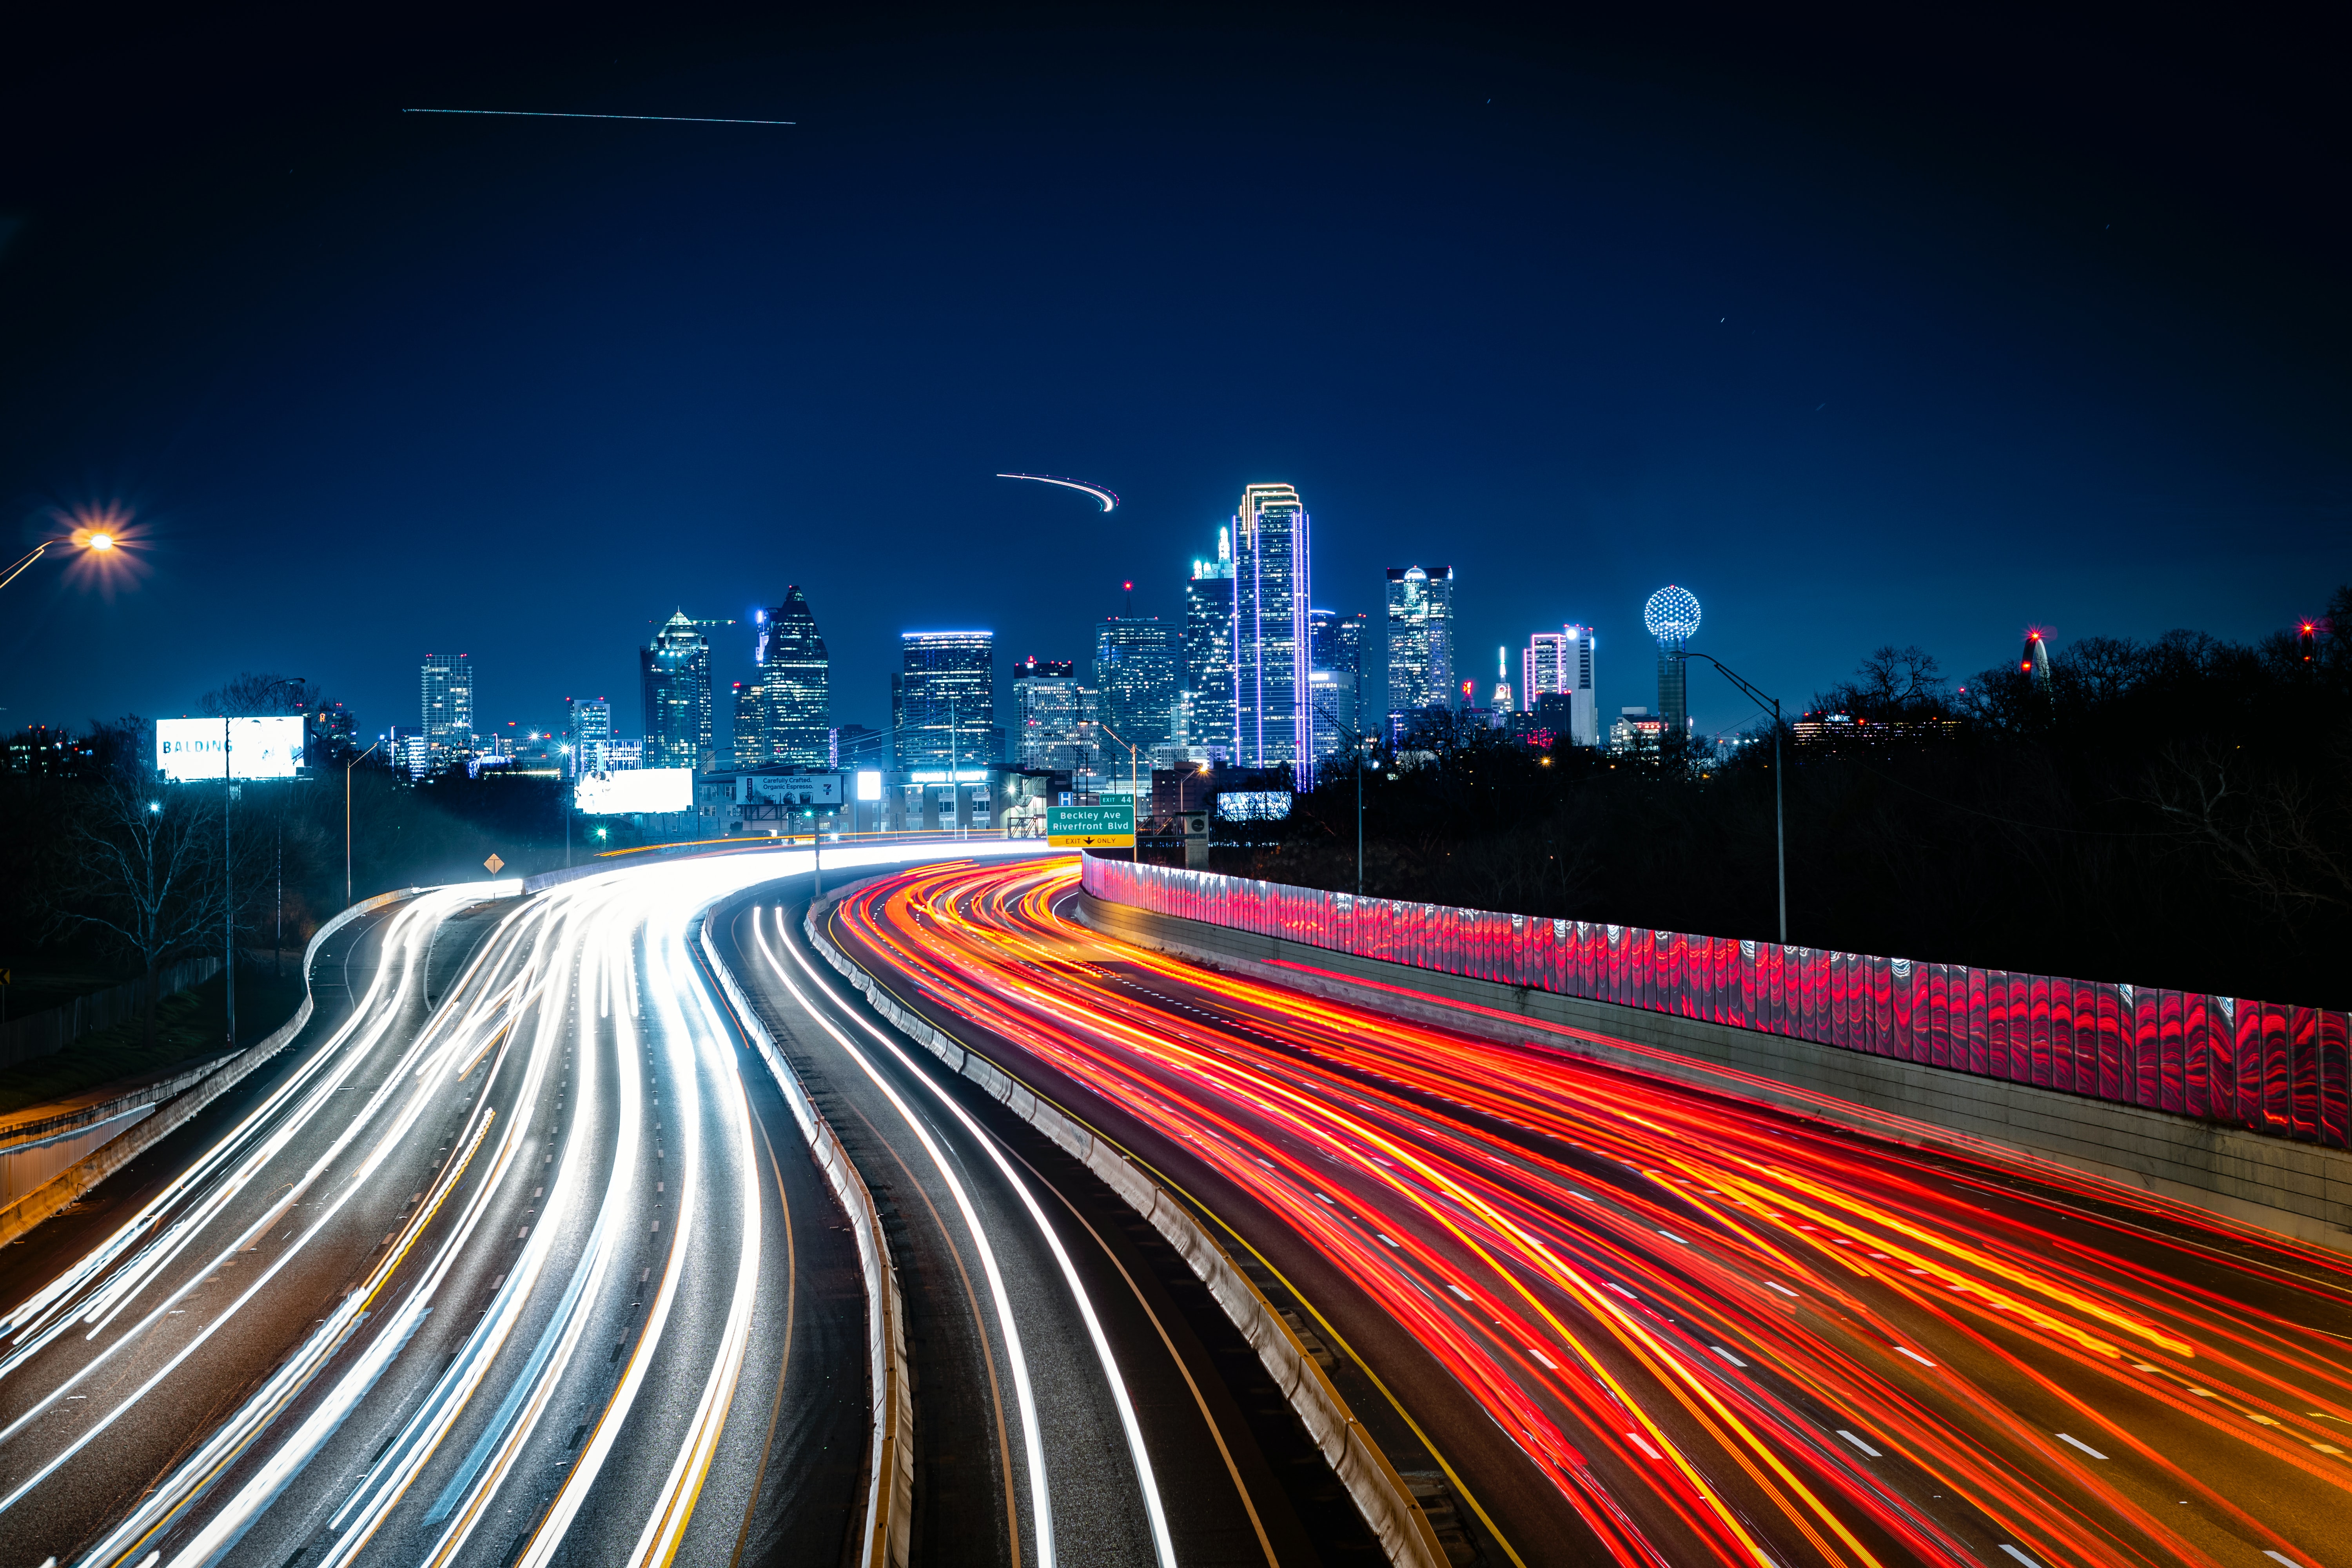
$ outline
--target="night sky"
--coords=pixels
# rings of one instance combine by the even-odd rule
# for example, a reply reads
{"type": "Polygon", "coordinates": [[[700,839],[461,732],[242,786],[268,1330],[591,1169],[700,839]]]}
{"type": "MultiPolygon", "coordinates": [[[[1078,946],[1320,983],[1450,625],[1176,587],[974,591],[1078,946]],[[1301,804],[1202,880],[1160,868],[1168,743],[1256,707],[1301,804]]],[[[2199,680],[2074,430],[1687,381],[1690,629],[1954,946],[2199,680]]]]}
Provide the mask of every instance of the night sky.
{"type": "MultiPolygon", "coordinates": [[[[1544,27],[1511,11],[1183,12],[1109,26],[1081,11],[963,23],[919,14],[668,25],[583,12],[398,8],[338,22],[86,16],[0,41],[0,497],[10,558],[57,531],[54,511],[120,503],[135,514],[140,574],[105,592],[46,560],[0,595],[0,724],[177,713],[239,669],[306,675],[355,709],[364,734],[415,720],[421,655],[473,654],[483,721],[552,724],[566,695],[607,696],[638,732],[635,649],[671,611],[737,619],[802,584],[831,647],[835,721],[884,725],[899,630],[992,626],[1001,657],[1078,658],[1131,577],[1137,613],[1181,616],[1181,583],[1250,480],[1295,482],[1312,511],[1317,605],[1381,617],[1383,567],[1454,565],[1462,666],[1487,689],[1497,647],[1565,620],[1599,627],[1602,715],[1655,697],[1641,600],[1673,580],[1706,606],[1696,646],[1798,703],[1877,643],[1922,643],[1958,676],[2014,657],[2023,627],[2148,637],[2178,625],[2251,639],[2316,608],[2352,571],[2344,100],[2317,37],[2287,14],[1994,15],[1915,36],[1858,11],[1772,30],[1727,8],[1544,27]],[[792,128],[403,116],[410,105],[776,118],[792,128]],[[1079,495],[992,479],[1004,468],[1076,476],[1121,492],[1109,518],[1079,495]]],[[[1702,731],[1744,723],[1742,700],[1699,668],[1691,707],[1702,731]]],[[[749,678],[749,629],[719,633],[718,681],[749,678]]]]}

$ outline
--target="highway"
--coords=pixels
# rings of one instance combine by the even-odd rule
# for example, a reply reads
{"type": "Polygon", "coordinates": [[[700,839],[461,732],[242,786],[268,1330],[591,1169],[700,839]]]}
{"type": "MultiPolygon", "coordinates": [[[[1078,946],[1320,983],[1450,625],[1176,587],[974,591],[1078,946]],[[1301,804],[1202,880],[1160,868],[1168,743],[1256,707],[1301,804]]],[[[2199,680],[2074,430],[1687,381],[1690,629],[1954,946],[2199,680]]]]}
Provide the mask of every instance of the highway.
{"type": "Polygon", "coordinates": [[[235,1118],[179,1142],[179,1166],[79,1227],[88,1247],[32,1279],[13,1267],[0,1353],[0,1531],[16,1560],[98,1563],[545,1563],[761,1560],[786,1536],[834,1561],[864,1515],[865,1308],[856,1253],[774,1083],[740,1041],[688,940],[698,910],[782,868],[774,857],[658,865],[592,878],[522,900],[514,887],[434,890],[380,912],[323,955],[314,981],[352,973],[352,1005],[325,1008],[235,1118]]]}
{"type": "Polygon", "coordinates": [[[865,1002],[811,956],[800,933],[806,886],[790,901],[747,900],[713,920],[714,940],[893,1220],[891,1243],[907,1298],[918,1391],[913,1562],[1257,1566],[1316,1561],[1310,1538],[1198,1335],[1121,1225],[1129,1216],[1097,1182],[991,1100],[877,1026],[865,1002]]]}
{"type": "Polygon", "coordinates": [[[911,870],[867,884],[824,918],[827,936],[912,1007],[1140,1159],[1290,1290],[1356,1384],[1358,1410],[1385,1440],[1426,1456],[1451,1479],[1487,1563],[2172,1564],[2320,1568],[2352,1556],[2352,1270],[2338,1254],[2204,1221],[2193,1211],[2030,1165],[1934,1155],[1578,1059],[1545,1047],[1540,1025],[1508,1041],[1411,1023],[1108,942],[1070,919],[1076,868],[1066,862],[911,870]]]}

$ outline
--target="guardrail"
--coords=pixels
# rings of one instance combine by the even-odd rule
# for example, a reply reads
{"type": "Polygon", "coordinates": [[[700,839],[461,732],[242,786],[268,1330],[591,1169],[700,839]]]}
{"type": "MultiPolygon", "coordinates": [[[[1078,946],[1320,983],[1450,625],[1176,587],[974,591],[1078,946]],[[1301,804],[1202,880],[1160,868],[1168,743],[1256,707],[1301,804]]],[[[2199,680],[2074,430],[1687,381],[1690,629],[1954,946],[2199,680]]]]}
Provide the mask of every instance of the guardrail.
{"type": "Polygon", "coordinates": [[[867,1510],[860,1563],[866,1568],[904,1568],[910,1550],[914,1451],[910,1369],[899,1287],[874,1199],[829,1125],[815,1107],[709,939],[707,920],[698,932],[703,954],[742,1027],[767,1066],[848,1218],[857,1247],[868,1307],[867,1328],[872,1417],[867,1510]]]}
{"type": "Polygon", "coordinates": [[[1139,1163],[1020,1080],[905,1008],[821,932],[817,917],[839,900],[838,893],[811,903],[803,930],[817,951],[886,1020],[957,1074],[972,1081],[1083,1163],[1175,1247],[1252,1346],[1377,1536],[1390,1563],[1401,1568],[1442,1568],[1449,1561],[1422,1505],[1292,1328],[1207,1230],[1139,1163]]]}
{"type": "Polygon", "coordinates": [[[199,1111],[265,1063],[308,1026],[315,1008],[310,984],[310,963],[320,945],[337,931],[363,913],[416,895],[424,889],[409,889],[379,895],[354,904],[320,926],[306,947],[303,961],[306,996],[290,1020],[255,1046],[220,1059],[193,1087],[0,1212],[0,1245],[7,1245],[51,1216],[192,1120],[199,1111]]]}
{"type": "Polygon", "coordinates": [[[1094,898],[1360,957],[1804,1039],[1810,1042],[2189,1117],[2336,1148],[2352,1147],[2352,1022],[2345,1012],[2203,994],[1365,897],[1184,869],[1087,858],[1083,887],[1094,898]]]}

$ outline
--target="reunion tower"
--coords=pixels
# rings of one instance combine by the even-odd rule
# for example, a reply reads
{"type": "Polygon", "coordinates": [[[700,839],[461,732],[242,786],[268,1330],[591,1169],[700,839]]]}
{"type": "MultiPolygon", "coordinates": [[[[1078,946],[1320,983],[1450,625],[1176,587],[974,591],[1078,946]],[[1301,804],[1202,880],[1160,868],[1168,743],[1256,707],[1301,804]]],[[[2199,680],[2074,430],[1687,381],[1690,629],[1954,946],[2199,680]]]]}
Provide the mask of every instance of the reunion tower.
{"type": "Polygon", "coordinates": [[[1654,594],[1644,605],[1644,625],[1659,645],[1658,702],[1666,734],[1687,739],[1689,729],[1686,697],[1686,674],[1684,649],[1701,622],[1701,609],[1694,595],[1672,584],[1654,594]]]}

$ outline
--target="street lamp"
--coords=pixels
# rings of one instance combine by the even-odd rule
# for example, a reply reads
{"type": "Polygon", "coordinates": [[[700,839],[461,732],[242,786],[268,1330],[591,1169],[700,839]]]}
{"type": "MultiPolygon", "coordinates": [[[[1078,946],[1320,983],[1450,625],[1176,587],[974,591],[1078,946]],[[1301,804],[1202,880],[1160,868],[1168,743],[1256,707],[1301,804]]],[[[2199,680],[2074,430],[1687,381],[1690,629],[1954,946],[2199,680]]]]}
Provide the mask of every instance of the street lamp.
{"type": "Polygon", "coordinates": [[[1770,698],[1711,656],[1685,651],[1680,656],[1685,658],[1700,658],[1713,666],[1747,696],[1770,713],[1773,722],[1776,842],[1778,877],[1780,940],[1784,947],[1787,943],[1785,830],[1784,826],[1780,736],[1781,707],[1778,698],[1770,698]]]}
{"type": "MultiPolygon", "coordinates": [[[[1367,738],[1366,733],[1339,719],[1328,705],[1318,709],[1318,717],[1348,734],[1355,762],[1356,796],[1356,825],[1357,896],[1360,898],[1364,892],[1363,797],[1362,784],[1366,763],[1363,748],[1367,738]]],[[[1376,770],[1379,764],[1375,759],[1370,764],[1376,770]]]]}
{"type": "Polygon", "coordinates": [[[1094,721],[1104,733],[1110,735],[1115,743],[1125,746],[1130,752],[1130,795],[1131,811],[1139,811],[1139,782],[1137,747],[1118,737],[1107,722],[1097,720],[1094,721]]]}
{"type": "MultiPolygon", "coordinates": [[[[231,761],[233,715],[224,714],[223,776],[225,787],[223,833],[224,856],[225,994],[227,1047],[234,1050],[236,1041],[235,995],[234,899],[231,825],[231,803],[237,798],[238,789],[233,781],[231,761]]],[[[304,678],[280,678],[263,685],[257,701],[285,687],[304,685],[304,678]]],[[[89,538],[109,538],[108,549],[113,548],[110,535],[93,534],[89,538]]]]}
{"type": "MultiPolygon", "coordinates": [[[[68,542],[76,547],[103,557],[118,550],[121,542],[113,532],[101,530],[78,529],[68,542]]],[[[5,587],[39,559],[56,540],[43,542],[10,566],[5,576],[0,576],[0,587],[5,587]]]]}

